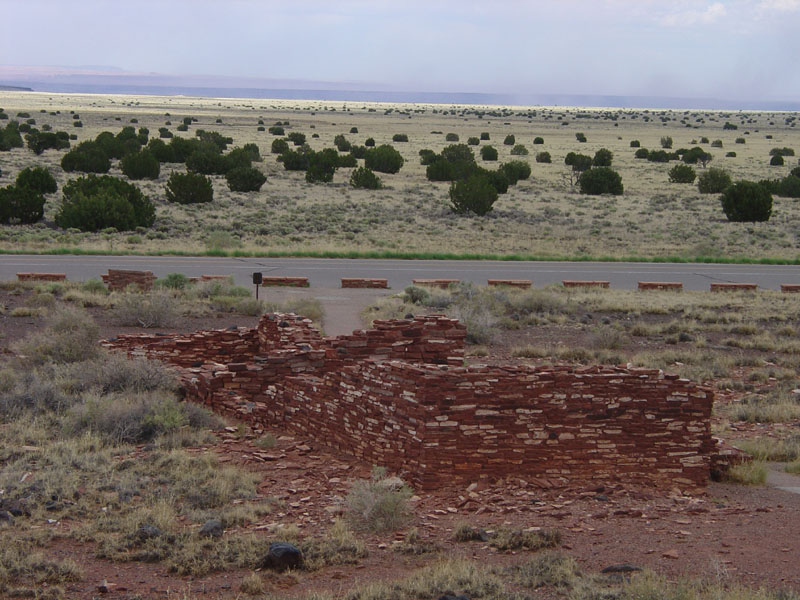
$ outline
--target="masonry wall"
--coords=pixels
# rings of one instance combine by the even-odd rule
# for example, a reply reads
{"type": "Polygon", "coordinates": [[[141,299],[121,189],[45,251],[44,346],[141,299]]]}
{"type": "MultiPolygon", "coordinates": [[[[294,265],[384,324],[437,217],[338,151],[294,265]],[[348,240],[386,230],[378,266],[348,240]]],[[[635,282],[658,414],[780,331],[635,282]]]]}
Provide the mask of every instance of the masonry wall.
{"type": "Polygon", "coordinates": [[[711,457],[715,448],[708,427],[714,393],[688,381],[653,370],[604,367],[462,367],[464,328],[456,321],[439,317],[378,323],[378,328],[335,338],[321,338],[308,321],[293,315],[265,315],[257,328],[207,332],[161,340],[158,336],[121,336],[107,345],[178,364],[187,399],[249,422],[282,427],[368,462],[397,470],[422,489],[510,476],[523,477],[545,488],[569,483],[622,481],[688,489],[706,485],[711,457]]]}

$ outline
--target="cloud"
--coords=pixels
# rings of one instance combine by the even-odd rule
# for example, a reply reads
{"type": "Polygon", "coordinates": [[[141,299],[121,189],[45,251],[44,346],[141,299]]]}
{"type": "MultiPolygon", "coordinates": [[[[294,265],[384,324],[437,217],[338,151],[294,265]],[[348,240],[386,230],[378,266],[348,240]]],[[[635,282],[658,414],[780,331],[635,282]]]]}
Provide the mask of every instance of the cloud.
{"type": "Polygon", "coordinates": [[[796,12],[800,11],[800,0],[760,0],[757,6],[757,12],[762,15],[767,15],[777,13],[796,12]]]}
{"type": "MultiPolygon", "coordinates": [[[[715,2],[707,7],[705,10],[688,10],[670,14],[663,16],[660,21],[662,25],[673,27],[684,26],[707,25],[713,24],[728,14],[725,5],[720,2],[715,2]]],[[[774,2],[792,2],[797,0],[764,0],[774,2]]]]}

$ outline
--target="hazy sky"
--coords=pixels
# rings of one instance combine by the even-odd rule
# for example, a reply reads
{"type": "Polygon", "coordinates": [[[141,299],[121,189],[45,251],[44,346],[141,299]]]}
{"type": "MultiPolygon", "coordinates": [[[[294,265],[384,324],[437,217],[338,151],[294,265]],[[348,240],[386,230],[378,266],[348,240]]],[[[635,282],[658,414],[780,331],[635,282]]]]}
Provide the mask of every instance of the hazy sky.
{"type": "Polygon", "coordinates": [[[800,99],[800,0],[501,0],[469,1],[293,0],[0,0],[4,22],[0,39],[0,65],[105,65],[143,72],[224,75],[353,82],[362,90],[381,83],[400,90],[435,91],[686,96],[732,99],[800,99]]]}

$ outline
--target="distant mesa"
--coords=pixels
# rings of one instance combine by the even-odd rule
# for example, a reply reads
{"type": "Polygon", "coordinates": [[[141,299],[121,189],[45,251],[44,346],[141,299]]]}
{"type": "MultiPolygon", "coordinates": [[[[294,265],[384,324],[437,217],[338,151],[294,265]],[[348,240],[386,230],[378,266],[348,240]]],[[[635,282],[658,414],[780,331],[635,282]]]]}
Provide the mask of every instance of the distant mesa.
{"type": "Polygon", "coordinates": [[[0,84],[0,91],[34,91],[32,88],[28,87],[13,86],[9,85],[4,85],[0,84]]]}

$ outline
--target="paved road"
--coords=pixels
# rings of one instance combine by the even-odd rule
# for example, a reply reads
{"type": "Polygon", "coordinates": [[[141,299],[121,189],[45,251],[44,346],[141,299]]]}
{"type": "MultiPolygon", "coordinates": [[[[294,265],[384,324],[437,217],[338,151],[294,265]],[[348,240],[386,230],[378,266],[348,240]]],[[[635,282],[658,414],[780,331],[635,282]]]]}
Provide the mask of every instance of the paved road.
{"type": "Polygon", "coordinates": [[[231,274],[239,285],[251,284],[251,273],[258,270],[267,275],[308,276],[312,287],[338,288],[342,277],[374,277],[387,278],[392,289],[403,289],[415,278],[451,278],[485,284],[488,278],[511,279],[530,279],[536,288],[565,279],[597,279],[610,281],[612,288],[635,289],[638,281],[680,281],[689,290],[708,290],[711,282],[732,282],[755,283],[762,288],[778,290],[781,283],[800,283],[800,266],[624,263],[461,261],[351,259],[165,257],[61,256],[7,256],[0,256],[0,280],[15,279],[17,271],[64,272],[70,280],[84,280],[98,277],[110,268],[152,270],[158,277],[177,271],[193,277],[203,274],[231,274]]]}

